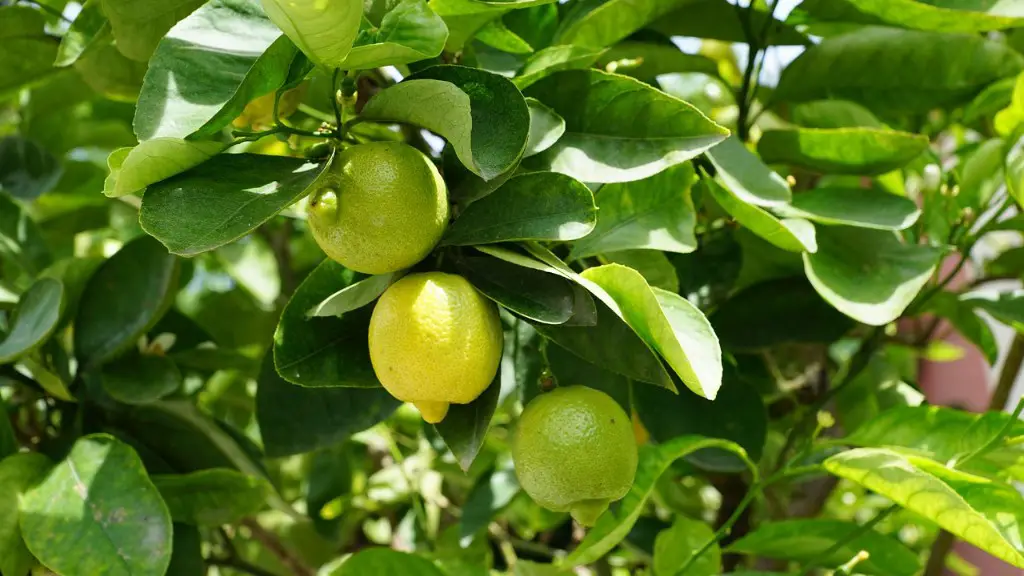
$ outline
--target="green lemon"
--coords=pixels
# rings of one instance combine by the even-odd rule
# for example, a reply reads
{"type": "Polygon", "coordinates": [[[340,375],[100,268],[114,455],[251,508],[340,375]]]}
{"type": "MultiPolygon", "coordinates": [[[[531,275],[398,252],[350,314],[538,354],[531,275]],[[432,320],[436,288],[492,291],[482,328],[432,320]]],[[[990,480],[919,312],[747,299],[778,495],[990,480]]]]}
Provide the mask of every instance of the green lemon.
{"type": "Polygon", "coordinates": [[[378,142],[349,147],[335,157],[319,188],[310,197],[308,207],[309,224],[316,241],[328,256],[349,269],[369,274],[385,274],[413,266],[427,256],[442,237],[448,222],[449,211],[446,187],[438,171],[429,158],[411,146],[396,142],[378,142]]]}
{"type": "Polygon", "coordinates": [[[447,413],[449,404],[467,404],[477,398],[493,381],[501,358],[504,335],[496,305],[482,295],[462,276],[438,272],[410,274],[389,287],[379,299],[372,314],[369,329],[369,351],[375,373],[386,390],[400,400],[413,403],[428,423],[439,423],[447,413]]]}
{"type": "Polygon", "coordinates": [[[612,501],[622,498],[632,486],[638,461],[638,454],[631,420],[615,400],[603,392],[583,386],[559,387],[539,396],[527,405],[521,416],[512,445],[512,453],[517,476],[523,489],[541,506],[556,511],[568,511],[580,524],[592,526],[612,501]]]}

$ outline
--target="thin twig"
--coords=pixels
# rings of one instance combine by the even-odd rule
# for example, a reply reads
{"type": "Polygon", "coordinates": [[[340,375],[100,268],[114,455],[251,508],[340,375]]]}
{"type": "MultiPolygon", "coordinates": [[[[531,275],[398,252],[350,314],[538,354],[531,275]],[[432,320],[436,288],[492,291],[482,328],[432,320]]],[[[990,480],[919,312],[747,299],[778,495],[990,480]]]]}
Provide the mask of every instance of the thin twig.
{"type": "Polygon", "coordinates": [[[270,552],[293,574],[297,576],[313,576],[313,570],[306,566],[304,562],[294,554],[280,541],[276,535],[265,529],[255,519],[246,519],[240,523],[249,529],[254,539],[258,541],[270,552]]]}
{"type": "Polygon", "coordinates": [[[262,568],[239,558],[209,558],[205,561],[207,565],[228,568],[250,574],[254,576],[278,576],[273,572],[262,568]]]}
{"type": "Polygon", "coordinates": [[[850,542],[872,530],[878,524],[894,512],[899,509],[899,505],[894,504],[874,515],[872,519],[846,535],[806,565],[801,573],[801,576],[807,576],[817,567],[828,561],[829,558],[844,546],[850,542]]]}

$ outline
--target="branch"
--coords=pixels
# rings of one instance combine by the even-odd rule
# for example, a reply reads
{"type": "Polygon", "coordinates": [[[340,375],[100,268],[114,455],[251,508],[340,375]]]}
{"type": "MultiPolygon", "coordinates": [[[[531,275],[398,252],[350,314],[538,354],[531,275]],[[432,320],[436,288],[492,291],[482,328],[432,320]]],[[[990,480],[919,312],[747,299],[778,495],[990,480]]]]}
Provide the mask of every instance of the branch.
{"type": "Polygon", "coordinates": [[[889,507],[879,512],[870,520],[845,536],[839,540],[824,552],[819,555],[813,560],[807,564],[801,574],[801,576],[808,576],[818,566],[825,562],[836,552],[848,543],[865,534],[873,529],[878,524],[898,509],[899,505],[894,504],[889,507]]]}
{"type": "Polygon", "coordinates": [[[227,568],[247,573],[253,576],[278,576],[274,573],[239,558],[209,558],[205,561],[208,566],[215,566],[227,568]]]}
{"type": "Polygon", "coordinates": [[[297,576],[313,576],[314,572],[299,558],[295,555],[282,544],[276,535],[266,530],[255,519],[246,519],[240,523],[249,529],[254,539],[258,541],[270,552],[279,559],[284,566],[293,574],[297,576]]]}

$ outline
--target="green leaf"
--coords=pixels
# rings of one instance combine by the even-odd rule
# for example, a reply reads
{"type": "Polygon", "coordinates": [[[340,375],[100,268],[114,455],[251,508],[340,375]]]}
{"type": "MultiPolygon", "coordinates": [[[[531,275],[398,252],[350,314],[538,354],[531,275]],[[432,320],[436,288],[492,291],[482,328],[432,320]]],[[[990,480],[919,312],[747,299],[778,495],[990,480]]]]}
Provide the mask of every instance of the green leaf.
{"type": "Polygon", "coordinates": [[[659,76],[668,74],[697,72],[711,76],[718,76],[718,64],[710,58],[701,55],[687,54],[671,43],[663,43],[628,41],[623,41],[606,50],[597,61],[597,67],[633,77],[651,83],[659,76]],[[609,69],[610,64],[613,68],[609,69]]]}
{"type": "Polygon", "coordinates": [[[617,263],[634,269],[641,274],[650,286],[660,288],[673,293],[680,293],[680,284],[677,271],[675,267],[664,252],[656,250],[644,250],[638,249],[603,253],[599,258],[602,263],[617,263]]]}
{"type": "Polygon", "coordinates": [[[998,358],[998,346],[995,338],[987,322],[976,313],[968,303],[960,300],[956,294],[944,291],[938,293],[931,297],[926,305],[925,310],[946,320],[965,338],[981,351],[990,365],[995,365],[998,358]]]}
{"type": "Polygon", "coordinates": [[[0,429],[0,461],[19,452],[19,443],[16,437],[9,416],[9,409],[6,403],[0,398],[0,429]]]}
{"type": "Polygon", "coordinates": [[[364,308],[351,311],[340,317],[307,317],[307,312],[337,292],[351,285],[360,276],[329,259],[325,259],[301,284],[284,308],[274,336],[274,358],[277,370],[284,379],[294,384],[310,387],[349,387],[372,388],[380,386],[370,362],[368,345],[366,337],[372,310],[364,308]]]}
{"type": "Polygon", "coordinates": [[[540,564],[523,560],[518,560],[514,567],[513,576],[572,576],[573,572],[559,569],[556,565],[546,564],[540,564]]]}
{"type": "Polygon", "coordinates": [[[500,51],[512,54],[529,54],[535,51],[530,44],[510,30],[500,18],[491,20],[478,30],[473,38],[485,45],[500,51]]]}
{"type": "Polygon", "coordinates": [[[513,10],[553,3],[553,0],[430,0],[430,7],[444,19],[449,31],[449,36],[445,47],[452,52],[461,51],[466,43],[487,24],[501,17],[506,13],[513,10]]]}
{"type": "Polygon", "coordinates": [[[125,245],[113,256],[101,265],[90,279],[83,292],[74,324],[74,349],[81,367],[88,368],[99,366],[130,347],[157,322],[171,305],[177,290],[180,271],[179,260],[151,237],[142,236],[125,245]]]}
{"type": "Polygon", "coordinates": [[[455,457],[461,469],[467,472],[483,446],[490,424],[497,406],[501,388],[501,374],[500,369],[493,381],[483,393],[469,404],[452,404],[447,415],[440,423],[434,425],[436,431],[442,438],[455,457]]]}
{"type": "Polygon", "coordinates": [[[766,130],[758,143],[758,151],[765,162],[772,163],[788,164],[824,173],[878,175],[903,167],[928,149],[928,140],[924,135],[870,128],[810,129],[766,130]]]}
{"type": "Polygon", "coordinates": [[[79,438],[65,459],[32,489],[25,493],[22,500],[20,525],[28,548],[47,568],[62,574],[109,574],[113,576],[164,576],[170,562],[172,539],[172,524],[167,508],[148,476],[137,454],[127,445],[104,433],[79,438]]]}
{"type": "Polygon", "coordinates": [[[36,349],[46,342],[56,329],[65,305],[63,284],[59,281],[51,278],[40,278],[22,295],[11,319],[6,336],[0,343],[0,365],[12,362],[36,349]]]}
{"type": "Polygon", "coordinates": [[[515,86],[507,78],[482,70],[458,66],[434,66],[418,73],[398,84],[376,94],[363,108],[361,117],[374,121],[411,123],[440,134],[452,145],[462,163],[475,174],[486,180],[491,180],[513,168],[523,154],[529,137],[530,115],[526,102],[515,86]]]}
{"type": "Polygon", "coordinates": [[[706,523],[681,516],[677,516],[671,527],[660,532],[655,540],[653,560],[653,569],[655,576],[676,576],[683,567],[688,565],[686,574],[693,576],[716,576],[722,573],[720,548],[716,543],[699,558],[690,565],[690,558],[709,541],[714,540],[714,533],[706,523]]]}
{"type": "Polygon", "coordinates": [[[659,250],[680,253],[690,253],[698,247],[695,236],[696,214],[690,194],[691,185],[697,180],[692,165],[686,163],[639,181],[610,184],[602,187],[595,196],[598,209],[596,226],[590,234],[574,243],[571,256],[579,258],[606,252],[633,249],[659,250]]]}
{"type": "Polygon", "coordinates": [[[359,0],[338,0],[330,2],[323,2],[316,0],[262,0],[262,5],[268,16],[299,48],[311,61],[329,70],[343,67],[358,34],[364,6],[359,0]]]}
{"type": "Polygon", "coordinates": [[[152,480],[166,504],[174,521],[187,524],[214,527],[234,523],[259,512],[266,506],[267,497],[273,490],[265,478],[245,474],[231,469],[210,469],[183,475],[153,475],[152,480]]]}
{"type": "Polygon", "coordinates": [[[736,351],[754,351],[789,343],[832,343],[853,327],[853,322],[822,299],[810,284],[802,277],[769,280],[743,289],[721,304],[711,315],[709,319],[724,349],[736,351]]]}
{"type": "Polygon", "coordinates": [[[900,316],[927,282],[938,263],[941,249],[926,246],[903,244],[893,232],[841,227],[823,227],[818,230],[818,250],[815,254],[803,254],[805,273],[820,295],[843,313],[863,323],[878,326],[887,324],[900,316]]]}
{"type": "Polygon", "coordinates": [[[738,196],[725,189],[713,180],[706,178],[701,181],[701,189],[710,194],[718,204],[738,222],[760,237],[779,248],[792,252],[808,252],[812,253],[817,251],[816,232],[815,227],[808,221],[796,218],[778,219],[769,212],[753,204],[746,203],[738,196]]]}
{"type": "Polygon", "coordinates": [[[382,66],[406,64],[435,57],[441,53],[448,37],[448,30],[443,20],[429,6],[425,0],[402,0],[383,16],[378,26],[361,30],[356,38],[355,43],[340,68],[348,70],[368,69],[382,66]]]}
{"type": "MultiPolygon", "coordinates": [[[[712,401],[690,394],[675,394],[650,386],[633,386],[633,403],[639,417],[652,438],[661,444],[678,437],[691,434],[731,441],[743,448],[753,460],[759,459],[764,449],[768,427],[768,417],[764,403],[756,388],[741,378],[735,368],[727,367],[724,372],[724,381],[716,399],[712,401]]],[[[738,473],[746,470],[745,462],[732,453],[715,448],[697,450],[686,457],[687,461],[706,470],[728,473],[738,473]]]]}
{"type": "MultiPolygon", "coordinates": [[[[184,138],[202,129],[219,114],[225,104],[238,105],[233,99],[238,90],[248,91],[254,87],[256,78],[247,79],[248,74],[280,35],[280,31],[266,17],[255,0],[212,0],[175,25],[159,43],[149,65],[138,100],[133,124],[135,133],[140,141],[161,137],[184,138]]],[[[254,75],[265,73],[263,66],[270,67],[280,56],[279,50],[287,52],[289,46],[282,44],[271,53],[272,57],[254,70],[254,75]]],[[[166,12],[163,7],[149,6],[151,12],[166,12]]],[[[144,6],[148,1],[132,5],[144,6]]]]}
{"type": "Polygon", "coordinates": [[[319,164],[296,158],[247,154],[221,154],[188,171],[149,186],[143,198],[139,221],[144,230],[159,240],[174,254],[192,256],[227,244],[244,236],[285,208],[307,195],[327,172],[327,163],[319,164]]]}
{"type": "Polygon", "coordinates": [[[661,17],[681,6],[688,4],[688,0],[608,0],[588,10],[589,6],[584,6],[576,12],[570,12],[561,26],[556,39],[556,43],[598,48],[605,48],[622,40],[661,17]]]}
{"type": "Polygon", "coordinates": [[[716,170],[716,174],[730,191],[746,203],[759,206],[773,206],[790,202],[793,196],[787,181],[768,167],[736,137],[730,137],[708,150],[706,154],[716,170]]]}
{"type": "Polygon", "coordinates": [[[1005,154],[1005,143],[1000,139],[990,139],[983,142],[971,153],[963,157],[961,164],[957,166],[957,173],[960,189],[956,199],[959,205],[977,210],[987,206],[1004,181],[1003,167],[1005,154]]]}
{"type": "MultiPolygon", "coordinates": [[[[625,538],[645,508],[646,501],[654,491],[657,480],[670,466],[673,462],[703,448],[717,447],[729,451],[746,460],[743,449],[728,441],[704,438],[699,436],[681,436],[659,445],[646,444],[639,448],[639,463],[633,486],[617,507],[603,514],[594,527],[590,529],[581,543],[563,560],[566,566],[578,566],[595,561],[611,550],[625,538]]],[[[756,475],[756,466],[747,460],[749,469],[756,475]]]]}
{"type": "Polygon", "coordinates": [[[792,114],[793,123],[807,128],[830,129],[864,127],[880,129],[884,128],[883,123],[869,110],[854,102],[842,100],[819,100],[799,104],[793,107],[792,114]]]}
{"type": "Polygon", "coordinates": [[[566,120],[566,132],[550,149],[527,160],[528,167],[549,169],[589,182],[624,182],[643,179],[690,159],[723,140],[729,131],[710,120],[694,107],[632,78],[591,70],[568,70],[551,74],[531,85],[524,93],[549,106],[566,120]]]}
{"type": "Polygon", "coordinates": [[[721,350],[710,324],[700,310],[678,295],[656,288],[651,288],[639,273],[625,266],[612,264],[584,270],[582,277],[600,286],[612,299],[627,323],[649,346],[661,355],[685,384],[697,395],[713,400],[717,394],[722,379],[721,350]]]}
{"type": "Polygon", "coordinates": [[[81,57],[84,52],[94,46],[100,41],[110,37],[111,29],[110,24],[103,12],[100,0],[89,0],[84,3],[80,11],[61,40],[54,65],[60,67],[69,66],[73,64],[81,57]]]}
{"type": "Polygon", "coordinates": [[[9,258],[27,273],[34,274],[43,270],[51,261],[50,251],[38,226],[24,209],[7,195],[0,191],[0,257],[9,258]]]}
{"type": "MultiPolygon", "coordinates": [[[[1018,27],[1024,25],[1024,11],[1008,2],[956,2],[905,0],[847,0],[847,4],[855,11],[865,15],[870,21],[877,21],[905,28],[943,32],[976,33],[1018,27]]],[[[813,16],[818,16],[819,12],[816,8],[821,5],[815,1],[801,7],[813,16]]],[[[828,14],[827,10],[823,15],[827,18],[828,14]]]]}
{"type": "Polygon", "coordinates": [[[524,90],[534,83],[558,71],[588,68],[597,61],[604,51],[572,45],[559,45],[545,48],[533,54],[525,63],[513,81],[519,89],[524,90]]]}
{"type": "Polygon", "coordinates": [[[520,266],[489,256],[467,256],[459,260],[459,270],[481,293],[506,308],[530,320],[547,324],[563,324],[570,319],[574,311],[574,293],[572,283],[559,275],[520,266]]]}
{"type": "Polygon", "coordinates": [[[307,312],[308,317],[341,317],[346,313],[370,304],[380,296],[400,275],[396,272],[387,274],[375,275],[353,283],[332,294],[307,312]]]}
{"type": "Polygon", "coordinates": [[[919,219],[920,211],[915,203],[908,198],[872,189],[848,188],[820,188],[795,195],[791,205],[774,206],[773,211],[783,216],[791,218],[801,218],[828,225],[842,225],[883,230],[903,230],[913,225],[919,219]]]}
{"type": "MultiPolygon", "coordinates": [[[[667,14],[651,24],[650,28],[667,36],[684,36],[720,40],[730,42],[747,42],[748,38],[740,13],[735,6],[724,0],[693,0],[684,4],[677,10],[667,14]]],[[[772,17],[762,10],[755,8],[750,15],[750,27],[754,30],[766,30],[771,45],[806,45],[811,42],[795,28],[772,17]]]]}
{"type": "Polygon", "coordinates": [[[530,114],[530,131],[524,157],[528,157],[539,153],[551,147],[565,133],[565,122],[563,118],[539,101],[533,98],[526,98],[530,114]]]}
{"type": "Polygon", "coordinates": [[[347,560],[337,569],[331,572],[327,576],[392,576],[398,574],[405,576],[446,576],[433,563],[419,556],[384,548],[371,548],[360,551],[347,560]]]}
{"type": "Polygon", "coordinates": [[[555,173],[534,172],[513,177],[495,191],[468,206],[448,229],[441,245],[459,246],[525,240],[569,241],[584,237],[595,227],[597,210],[592,193],[585,185],[566,175],[555,173]]]}
{"type": "Polygon", "coordinates": [[[497,470],[478,480],[469,493],[463,507],[459,527],[461,542],[471,541],[476,534],[483,528],[487,526],[498,513],[511,503],[521,490],[514,470],[497,470]]]}
{"type": "Polygon", "coordinates": [[[1020,135],[1022,136],[1010,147],[1006,155],[1004,167],[1005,177],[1007,188],[1011,195],[1017,201],[1018,205],[1024,205],[1024,135],[1020,135]]]}
{"type": "Polygon", "coordinates": [[[25,576],[36,563],[34,558],[25,545],[19,523],[19,502],[23,493],[32,488],[46,473],[52,465],[48,458],[38,453],[29,452],[9,456],[0,460],[0,484],[3,488],[0,492],[0,573],[25,576]]]}
{"type": "Polygon", "coordinates": [[[153,54],[162,38],[181,20],[203,5],[203,0],[100,0],[103,13],[109,20],[118,50],[127,57],[143,62],[148,61],[153,54]]]}
{"type": "Polygon", "coordinates": [[[196,142],[164,137],[145,141],[134,147],[117,149],[108,156],[108,167],[110,174],[106,180],[103,192],[107,197],[119,197],[143,191],[151,185],[188,170],[205,162],[225,149],[223,144],[216,142],[196,142]]]}
{"type": "Polygon", "coordinates": [[[158,400],[178,390],[181,386],[184,377],[172,359],[162,356],[129,353],[104,365],[101,372],[101,379],[104,389],[114,399],[127,404],[144,404],[158,400]]]}
{"type": "Polygon", "coordinates": [[[206,570],[206,565],[202,553],[202,541],[201,536],[197,528],[188,525],[174,523],[173,528],[173,550],[170,565],[165,576],[202,576],[206,570]]]}
{"type": "Polygon", "coordinates": [[[868,557],[856,565],[857,573],[882,576],[914,576],[921,568],[917,554],[896,539],[871,530],[852,538],[849,537],[861,527],[857,523],[842,520],[822,519],[794,519],[767,523],[728,546],[729,552],[801,562],[819,561],[822,566],[836,568],[848,562],[862,550],[868,553],[868,557]],[[838,541],[844,544],[826,557],[820,558],[821,554],[831,549],[838,541]]]}
{"type": "Polygon", "coordinates": [[[935,462],[912,456],[904,456],[888,450],[865,448],[852,450],[831,457],[824,462],[825,468],[833,474],[859,484],[892,500],[898,504],[929,519],[956,536],[1017,567],[1024,567],[1024,550],[1019,537],[1021,525],[1024,520],[1024,500],[1013,487],[947,468],[935,462]]]}
{"type": "Polygon", "coordinates": [[[75,63],[74,68],[92,90],[109,99],[130,102],[134,102],[140,94],[147,71],[147,63],[133,60],[125,56],[112,44],[101,43],[84,54],[75,63]]]}
{"type": "Polygon", "coordinates": [[[63,170],[57,159],[43,147],[33,141],[15,136],[8,136],[0,139],[0,190],[6,191],[14,197],[24,200],[32,200],[53,188],[60,179],[63,170]]]}
{"type": "Polygon", "coordinates": [[[863,27],[847,34],[830,37],[806,51],[785,69],[772,98],[774,102],[801,102],[831,98],[855,101],[876,112],[887,114],[924,113],[936,107],[953,106],[968,101],[991,82],[1019,73],[1024,66],[1024,57],[1004,44],[973,35],[955,35],[877,27],[863,27]],[[885,54],[885,58],[875,58],[875,54],[885,54]]]}
{"type": "Polygon", "coordinates": [[[1017,289],[1005,292],[998,292],[990,290],[977,290],[963,294],[960,298],[961,302],[973,308],[983,310],[999,321],[1009,325],[1019,331],[1024,330],[1024,290],[1017,289]]]}
{"type": "Polygon", "coordinates": [[[989,118],[1010,105],[1015,89],[1017,78],[1009,77],[992,83],[979,93],[964,109],[963,124],[968,125],[973,125],[985,118],[989,118]]]}
{"type": "Polygon", "coordinates": [[[58,71],[53,65],[58,51],[58,41],[44,32],[45,21],[43,12],[28,6],[8,5],[0,7],[0,42],[5,47],[0,53],[0,71],[4,71],[0,79],[0,96],[5,96],[27,85],[37,82],[58,71]]]}

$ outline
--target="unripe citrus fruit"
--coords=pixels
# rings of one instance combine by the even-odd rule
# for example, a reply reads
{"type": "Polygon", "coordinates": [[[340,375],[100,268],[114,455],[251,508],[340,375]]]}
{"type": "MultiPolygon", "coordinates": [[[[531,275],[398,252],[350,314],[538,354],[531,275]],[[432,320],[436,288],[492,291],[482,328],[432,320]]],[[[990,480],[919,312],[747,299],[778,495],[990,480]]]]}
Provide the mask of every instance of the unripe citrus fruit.
{"type": "Polygon", "coordinates": [[[556,511],[568,511],[582,525],[592,526],[612,501],[622,498],[629,490],[634,480],[638,457],[631,420],[615,400],[603,392],[583,386],[559,387],[539,396],[527,405],[521,416],[511,449],[517,476],[523,489],[540,505],[556,511]]]}
{"type": "Polygon", "coordinates": [[[447,225],[449,212],[446,186],[434,164],[424,154],[407,144],[396,142],[376,142],[347,148],[335,157],[319,188],[310,197],[308,208],[309,223],[315,240],[329,257],[350,269],[369,274],[382,274],[411,267],[427,256],[441,238],[447,225]]]}
{"type": "Polygon", "coordinates": [[[497,307],[483,296],[464,277],[438,272],[410,274],[389,287],[379,299],[372,314],[369,329],[369,350],[374,371],[386,390],[400,400],[413,403],[427,422],[436,423],[443,419],[451,403],[466,404],[477,398],[491,383],[497,371],[502,352],[503,334],[497,307]]]}

